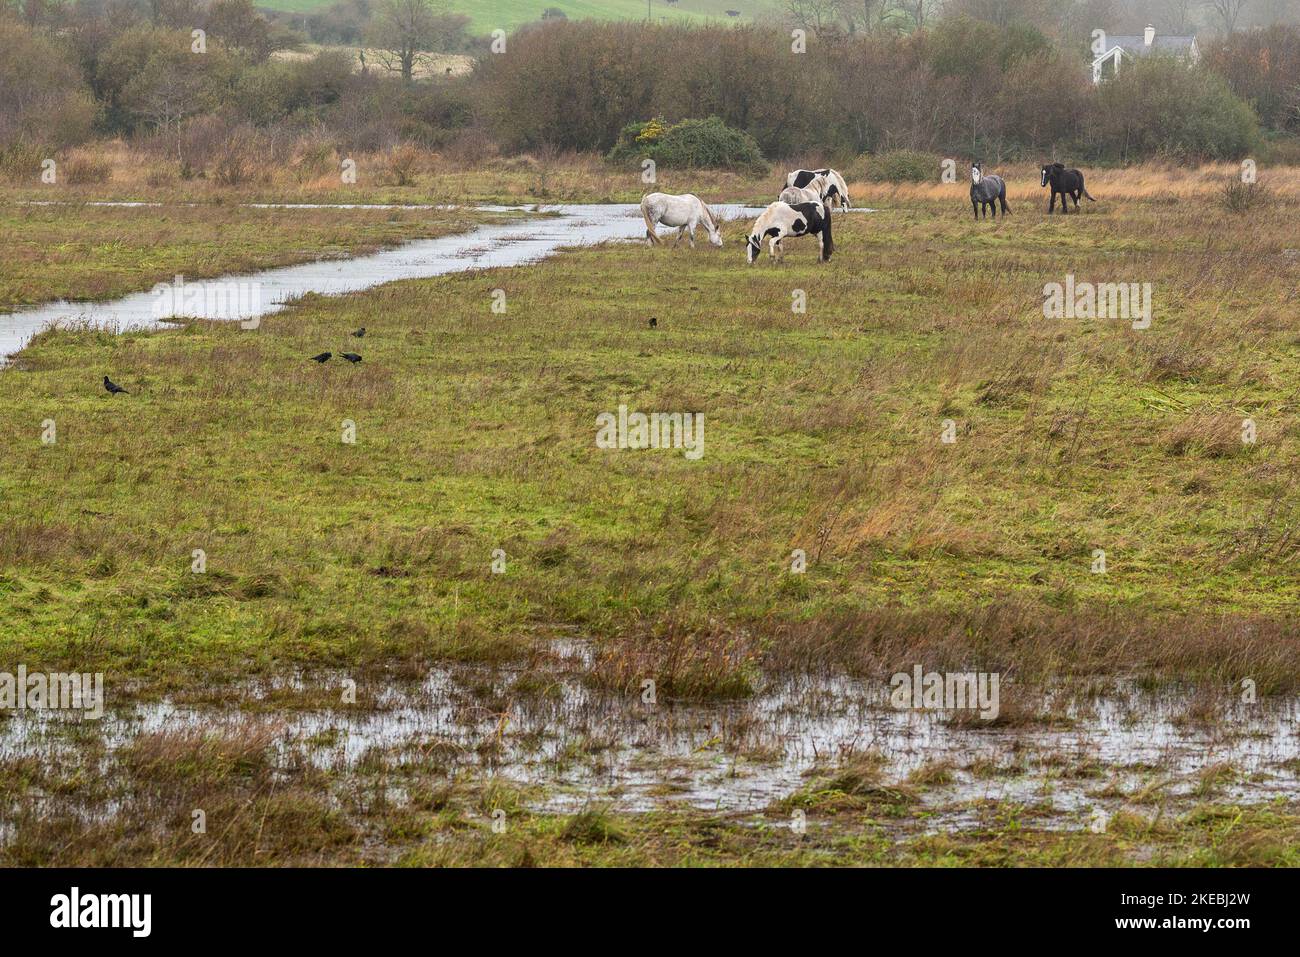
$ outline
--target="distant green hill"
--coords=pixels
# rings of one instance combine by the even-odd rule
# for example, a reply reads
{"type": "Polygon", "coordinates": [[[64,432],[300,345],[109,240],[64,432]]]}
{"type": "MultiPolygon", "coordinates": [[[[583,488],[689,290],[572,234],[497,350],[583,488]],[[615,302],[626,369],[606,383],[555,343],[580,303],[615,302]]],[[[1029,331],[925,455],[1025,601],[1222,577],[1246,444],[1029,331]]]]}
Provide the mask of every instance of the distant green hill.
{"type": "MultiPolygon", "coordinates": [[[[647,0],[446,0],[449,11],[470,15],[472,33],[483,35],[499,28],[511,30],[525,23],[539,19],[543,10],[549,7],[559,8],[571,19],[644,20],[647,15],[647,0]]],[[[679,0],[675,5],[663,0],[650,0],[650,14],[655,20],[704,22],[717,21],[729,23],[746,22],[777,10],[778,0],[679,0]],[[726,15],[727,10],[738,10],[741,16],[733,18],[726,15]]],[[[255,0],[258,6],[281,11],[304,12],[330,5],[335,0],[255,0]]]]}

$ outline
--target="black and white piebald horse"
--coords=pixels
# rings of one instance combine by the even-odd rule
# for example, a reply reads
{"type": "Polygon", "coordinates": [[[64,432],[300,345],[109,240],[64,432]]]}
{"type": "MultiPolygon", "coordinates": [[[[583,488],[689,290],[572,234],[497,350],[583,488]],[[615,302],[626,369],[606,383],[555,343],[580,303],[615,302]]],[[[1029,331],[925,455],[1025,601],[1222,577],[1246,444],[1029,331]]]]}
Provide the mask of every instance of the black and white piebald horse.
{"type": "Polygon", "coordinates": [[[695,247],[695,229],[702,224],[708,233],[710,243],[716,247],[722,246],[722,237],[717,223],[710,209],[695,194],[684,194],[678,195],[655,192],[644,196],[640,205],[646,225],[647,242],[652,246],[661,243],[656,233],[656,226],[661,224],[678,229],[678,234],[673,246],[678,246],[684,234],[688,237],[690,246],[695,247]]]}
{"type": "Polygon", "coordinates": [[[826,180],[827,186],[824,197],[833,205],[838,205],[843,211],[851,208],[847,187],[843,178],[837,171],[829,168],[815,170],[799,169],[788,174],[786,180],[786,187],[806,188],[814,177],[821,176],[826,180]]]}
{"type": "Polygon", "coordinates": [[[1041,187],[1051,186],[1051,197],[1049,201],[1049,216],[1053,211],[1059,193],[1063,213],[1068,213],[1067,197],[1073,199],[1075,211],[1079,210],[1079,201],[1081,195],[1094,202],[1096,200],[1086,191],[1083,174],[1077,169],[1066,169],[1061,162],[1042,165],[1041,170],[1041,187]]]}
{"type": "Polygon", "coordinates": [[[1006,201],[1006,185],[1002,178],[994,174],[983,174],[981,164],[976,163],[971,166],[971,182],[970,194],[973,211],[976,219],[981,218],[981,213],[991,208],[993,219],[997,217],[997,203],[1000,202],[1003,216],[1007,215],[1010,211],[1006,201]]]}
{"type": "Polygon", "coordinates": [[[758,259],[764,239],[769,242],[769,256],[778,260],[783,256],[782,240],[788,236],[817,235],[819,242],[819,261],[828,261],[833,251],[830,207],[821,203],[801,203],[793,205],[778,201],[771,204],[759,215],[752,228],[748,239],[747,252],[748,263],[752,264],[758,259]]]}
{"type": "Polygon", "coordinates": [[[810,202],[823,204],[829,201],[829,182],[824,176],[816,175],[804,186],[788,186],[779,194],[778,201],[793,205],[801,203],[810,202]]]}

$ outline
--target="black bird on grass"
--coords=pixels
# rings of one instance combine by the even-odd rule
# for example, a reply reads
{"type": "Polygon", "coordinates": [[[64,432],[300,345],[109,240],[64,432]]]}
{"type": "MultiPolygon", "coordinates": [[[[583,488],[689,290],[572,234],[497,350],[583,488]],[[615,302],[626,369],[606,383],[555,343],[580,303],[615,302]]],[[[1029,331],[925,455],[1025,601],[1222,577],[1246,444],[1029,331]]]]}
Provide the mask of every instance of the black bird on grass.
{"type": "Polygon", "coordinates": [[[650,317],[649,322],[649,328],[657,328],[657,317],[650,317]]]}
{"type": "Polygon", "coordinates": [[[106,375],[103,378],[103,385],[106,391],[113,395],[120,393],[123,394],[130,394],[129,392],[115,383],[106,375]]]}
{"type": "Polygon", "coordinates": [[[358,354],[349,352],[340,353],[341,357],[354,364],[362,361],[362,357],[358,354]]]}
{"type": "Polygon", "coordinates": [[[364,337],[367,328],[363,326],[349,334],[353,337],[359,338],[364,337]]]}
{"type": "Polygon", "coordinates": [[[311,357],[312,360],[318,363],[323,363],[327,361],[332,357],[332,353],[327,351],[311,357]]]}

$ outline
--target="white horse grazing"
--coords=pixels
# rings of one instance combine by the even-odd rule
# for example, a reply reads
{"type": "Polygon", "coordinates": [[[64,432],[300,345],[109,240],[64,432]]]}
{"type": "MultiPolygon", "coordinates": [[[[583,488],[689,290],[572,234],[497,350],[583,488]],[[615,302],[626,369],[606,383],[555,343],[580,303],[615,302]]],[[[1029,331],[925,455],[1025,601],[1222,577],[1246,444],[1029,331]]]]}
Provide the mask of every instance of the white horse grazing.
{"type": "Polygon", "coordinates": [[[695,247],[695,229],[702,224],[708,232],[710,243],[716,247],[722,247],[722,239],[718,225],[708,207],[694,194],[673,195],[656,192],[645,195],[640,205],[646,224],[646,233],[649,244],[653,245],[661,242],[656,233],[656,226],[660,224],[679,229],[674,248],[680,243],[683,235],[687,235],[691,247],[695,247]]]}
{"type": "Polygon", "coordinates": [[[810,202],[822,204],[826,201],[829,184],[825,176],[817,175],[803,187],[788,185],[781,193],[777,200],[793,206],[800,203],[810,202]]]}

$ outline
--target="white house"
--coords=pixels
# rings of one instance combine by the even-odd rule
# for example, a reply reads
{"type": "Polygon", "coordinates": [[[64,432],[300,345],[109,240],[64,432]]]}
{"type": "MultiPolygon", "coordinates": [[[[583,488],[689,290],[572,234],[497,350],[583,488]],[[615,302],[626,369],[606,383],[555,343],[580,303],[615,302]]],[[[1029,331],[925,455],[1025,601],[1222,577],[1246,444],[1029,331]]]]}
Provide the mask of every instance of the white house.
{"type": "Polygon", "coordinates": [[[1092,61],[1092,77],[1095,84],[1118,74],[1125,60],[1153,55],[1167,55],[1193,63],[1198,61],[1200,55],[1195,36],[1156,36],[1155,26],[1147,25],[1142,36],[1101,36],[1099,45],[1105,50],[1092,61]]]}

